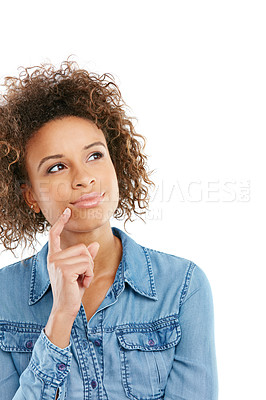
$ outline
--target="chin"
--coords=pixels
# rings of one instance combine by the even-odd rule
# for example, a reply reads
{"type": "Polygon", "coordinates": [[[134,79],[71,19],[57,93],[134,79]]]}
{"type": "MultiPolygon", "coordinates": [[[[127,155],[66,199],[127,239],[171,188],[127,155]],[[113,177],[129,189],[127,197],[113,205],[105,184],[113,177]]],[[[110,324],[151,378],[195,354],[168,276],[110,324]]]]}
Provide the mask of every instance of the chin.
{"type": "Polygon", "coordinates": [[[95,229],[103,225],[110,220],[111,216],[113,215],[113,211],[109,210],[109,214],[108,215],[108,211],[104,211],[100,209],[80,209],[77,213],[77,211],[72,212],[72,214],[70,222],[71,226],[71,230],[78,232],[87,232],[90,230],[95,229]]]}

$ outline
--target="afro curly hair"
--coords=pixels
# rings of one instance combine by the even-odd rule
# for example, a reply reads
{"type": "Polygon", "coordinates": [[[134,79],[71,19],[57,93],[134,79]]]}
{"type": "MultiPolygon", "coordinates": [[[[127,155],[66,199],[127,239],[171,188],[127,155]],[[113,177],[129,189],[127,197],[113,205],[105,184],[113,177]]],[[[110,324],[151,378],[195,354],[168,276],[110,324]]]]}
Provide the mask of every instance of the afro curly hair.
{"type": "Polygon", "coordinates": [[[14,250],[21,244],[30,245],[35,250],[33,243],[36,238],[37,232],[45,232],[50,225],[42,213],[36,213],[27,206],[22,193],[22,185],[30,184],[25,165],[26,146],[30,138],[46,123],[52,120],[69,116],[76,116],[90,120],[102,131],[106,139],[110,155],[116,171],[119,189],[119,202],[113,216],[118,220],[125,216],[124,228],[128,220],[132,221],[132,214],[138,215],[146,213],[150,201],[149,187],[155,185],[148,177],[153,171],[147,172],[147,156],[143,153],[146,143],[145,137],[135,132],[131,117],[127,116],[125,110],[127,106],[111,74],[105,74],[101,75],[79,68],[78,63],[67,59],[57,69],[52,63],[43,63],[39,66],[30,67],[26,68],[22,67],[18,77],[6,77],[3,85],[5,89],[0,101],[0,238],[6,250],[11,250],[14,255],[14,250]],[[143,145],[138,139],[143,140],[143,145]]]}

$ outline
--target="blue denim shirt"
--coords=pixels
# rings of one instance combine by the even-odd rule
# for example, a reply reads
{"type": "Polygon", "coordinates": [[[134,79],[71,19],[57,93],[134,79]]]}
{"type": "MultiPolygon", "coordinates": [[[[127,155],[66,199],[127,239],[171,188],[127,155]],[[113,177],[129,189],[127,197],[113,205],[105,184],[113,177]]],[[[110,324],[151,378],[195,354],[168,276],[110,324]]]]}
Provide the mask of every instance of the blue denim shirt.
{"type": "Polygon", "coordinates": [[[82,303],[72,328],[69,347],[62,349],[53,344],[43,332],[51,311],[53,300],[47,267],[48,242],[34,256],[0,269],[0,400],[54,400],[59,389],[59,399],[82,400],[88,399],[107,400],[121,400],[125,399],[152,400],[158,399],[171,400],[216,400],[218,391],[216,357],[215,352],[213,306],[211,288],[204,272],[192,261],[141,246],[120,229],[112,227],[113,234],[121,238],[123,249],[123,255],[113,283],[100,306],[88,323],[82,303]]]}

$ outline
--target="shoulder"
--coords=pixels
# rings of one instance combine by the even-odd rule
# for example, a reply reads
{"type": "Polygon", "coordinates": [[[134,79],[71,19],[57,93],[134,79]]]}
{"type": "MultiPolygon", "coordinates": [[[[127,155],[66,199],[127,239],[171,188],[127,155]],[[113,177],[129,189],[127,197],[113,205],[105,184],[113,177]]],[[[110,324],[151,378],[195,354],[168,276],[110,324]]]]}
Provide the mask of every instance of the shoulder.
{"type": "Polygon", "coordinates": [[[31,266],[32,262],[32,257],[28,258],[6,266],[0,269],[0,282],[1,304],[0,311],[2,316],[2,312],[6,313],[10,307],[14,309],[13,304],[19,304],[21,298],[28,295],[31,279],[32,270],[31,266]]]}
{"type": "Polygon", "coordinates": [[[0,269],[0,284],[6,279],[11,279],[12,276],[17,277],[15,276],[29,274],[31,271],[31,266],[34,256],[32,256],[16,262],[5,266],[0,269]]]}
{"type": "Polygon", "coordinates": [[[192,260],[179,256],[161,251],[141,246],[144,252],[149,256],[155,279],[159,284],[167,287],[171,287],[175,286],[180,294],[180,300],[182,304],[186,297],[202,288],[205,290],[210,291],[210,285],[207,277],[203,269],[200,267],[192,260]]]}
{"type": "Polygon", "coordinates": [[[145,247],[141,246],[143,250],[150,259],[151,264],[155,273],[159,272],[163,274],[176,274],[181,275],[186,274],[189,270],[193,270],[196,266],[196,265],[192,260],[179,256],[150,248],[145,247]]]}

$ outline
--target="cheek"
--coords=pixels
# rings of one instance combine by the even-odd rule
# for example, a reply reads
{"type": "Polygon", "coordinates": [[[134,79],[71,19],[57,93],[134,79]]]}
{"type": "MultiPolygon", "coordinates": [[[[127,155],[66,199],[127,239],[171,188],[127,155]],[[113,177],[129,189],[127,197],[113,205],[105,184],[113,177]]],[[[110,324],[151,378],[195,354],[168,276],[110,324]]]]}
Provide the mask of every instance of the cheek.
{"type": "Polygon", "coordinates": [[[60,182],[56,185],[53,185],[54,200],[57,201],[69,201],[69,195],[70,197],[68,185],[64,182],[60,182]]]}
{"type": "Polygon", "coordinates": [[[119,196],[119,190],[117,176],[115,170],[113,170],[111,174],[110,172],[109,180],[111,188],[112,193],[114,198],[120,197],[119,196]]]}
{"type": "Polygon", "coordinates": [[[53,202],[68,201],[69,199],[69,192],[67,184],[64,182],[56,182],[52,183],[45,181],[40,184],[39,188],[39,192],[40,198],[42,202],[53,202]]]}

